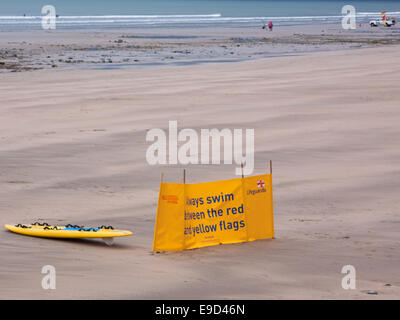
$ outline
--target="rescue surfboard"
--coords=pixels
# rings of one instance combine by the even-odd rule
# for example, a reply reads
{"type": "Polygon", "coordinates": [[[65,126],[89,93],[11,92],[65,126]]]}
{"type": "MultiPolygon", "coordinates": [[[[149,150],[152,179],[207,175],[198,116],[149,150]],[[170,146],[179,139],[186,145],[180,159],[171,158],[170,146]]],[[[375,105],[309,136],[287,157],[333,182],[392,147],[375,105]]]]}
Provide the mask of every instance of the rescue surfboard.
{"type": "Polygon", "coordinates": [[[6,223],[5,228],[16,233],[30,236],[50,238],[102,238],[107,245],[113,244],[113,238],[116,237],[128,236],[132,235],[132,232],[128,230],[121,230],[115,229],[111,226],[89,227],[68,224],[64,226],[54,226],[44,223],[34,222],[36,223],[25,225],[21,224],[11,225],[6,223]]]}

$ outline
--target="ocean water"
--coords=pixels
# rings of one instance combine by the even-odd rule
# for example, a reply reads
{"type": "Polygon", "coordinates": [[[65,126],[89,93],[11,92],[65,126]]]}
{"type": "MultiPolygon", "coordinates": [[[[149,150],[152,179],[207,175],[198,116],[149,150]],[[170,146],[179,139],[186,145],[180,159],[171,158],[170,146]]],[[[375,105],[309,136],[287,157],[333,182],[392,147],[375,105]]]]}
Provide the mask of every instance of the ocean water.
{"type": "Polygon", "coordinates": [[[380,12],[386,10],[388,14],[400,20],[400,0],[361,0],[351,1],[329,0],[309,0],[305,1],[295,0],[45,0],[0,0],[0,31],[28,29],[40,29],[42,17],[41,10],[44,5],[54,5],[57,16],[57,28],[73,28],[77,29],[88,28],[136,28],[167,27],[191,27],[214,26],[245,27],[257,26],[267,21],[273,21],[275,25],[284,25],[322,23],[340,23],[342,16],[341,10],[344,5],[351,4],[356,8],[358,21],[363,22],[380,16],[380,12]]]}

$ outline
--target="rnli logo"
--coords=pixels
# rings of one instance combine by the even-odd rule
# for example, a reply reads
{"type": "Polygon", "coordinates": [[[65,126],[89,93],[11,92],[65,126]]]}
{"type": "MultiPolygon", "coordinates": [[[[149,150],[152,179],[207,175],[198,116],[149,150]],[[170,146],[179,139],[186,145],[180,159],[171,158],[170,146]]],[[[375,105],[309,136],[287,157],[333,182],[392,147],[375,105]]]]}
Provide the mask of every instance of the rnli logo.
{"type": "Polygon", "coordinates": [[[247,195],[255,195],[260,193],[264,193],[266,192],[266,188],[265,181],[263,180],[257,180],[256,185],[257,185],[257,189],[251,189],[247,190],[247,195]]]}

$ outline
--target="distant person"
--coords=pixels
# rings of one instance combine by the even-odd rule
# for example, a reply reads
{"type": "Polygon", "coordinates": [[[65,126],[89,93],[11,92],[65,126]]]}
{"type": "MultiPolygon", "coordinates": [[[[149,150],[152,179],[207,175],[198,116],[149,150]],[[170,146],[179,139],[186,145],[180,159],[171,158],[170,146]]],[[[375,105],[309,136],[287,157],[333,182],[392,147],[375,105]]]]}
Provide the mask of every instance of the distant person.
{"type": "Polygon", "coordinates": [[[268,27],[271,32],[273,29],[273,24],[271,21],[268,23],[268,27]]]}
{"type": "Polygon", "coordinates": [[[262,25],[262,29],[266,29],[266,26],[264,22],[262,25]]]}

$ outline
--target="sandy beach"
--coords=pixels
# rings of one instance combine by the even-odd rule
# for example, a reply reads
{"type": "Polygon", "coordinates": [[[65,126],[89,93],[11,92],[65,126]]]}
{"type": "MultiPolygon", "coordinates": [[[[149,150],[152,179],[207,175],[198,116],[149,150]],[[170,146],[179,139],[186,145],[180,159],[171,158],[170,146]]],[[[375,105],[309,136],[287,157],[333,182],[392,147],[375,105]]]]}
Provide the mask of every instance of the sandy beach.
{"type": "MultiPolygon", "coordinates": [[[[301,56],[287,56],[230,63],[219,63],[185,66],[164,66],[126,70],[46,70],[0,74],[0,223],[28,223],[39,220],[55,224],[111,225],[134,231],[134,236],[118,239],[112,248],[97,240],[53,240],[16,235],[3,229],[0,233],[0,299],[352,299],[398,299],[400,295],[400,216],[399,125],[400,45],[369,48],[316,52],[301,56]],[[150,166],[146,161],[146,131],[152,128],[167,128],[169,120],[177,120],[180,128],[255,128],[255,174],[266,172],[270,158],[274,165],[274,198],[276,239],[198,249],[181,252],[155,253],[151,251],[161,171],[169,182],[182,181],[182,166],[150,166]],[[358,287],[354,290],[341,289],[342,267],[349,264],[356,266],[358,287]],[[57,290],[43,290],[41,268],[49,263],[57,269],[57,290]]],[[[234,166],[192,166],[186,167],[188,182],[199,182],[234,178],[234,166]]]]}
{"type": "Polygon", "coordinates": [[[47,69],[76,70],[101,70],[118,69],[129,70],[146,67],[164,65],[176,66],[198,64],[213,62],[236,62],[283,56],[303,55],[309,53],[393,45],[400,44],[400,31],[398,27],[386,28],[372,28],[366,23],[360,25],[354,30],[343,30],[340,24],[323,24],[284,26],[276,27],[272,33],[259,27],[242,27],[160,28],[149,28],[90,30],[67,30],[63,29],[51,31],[44,30],[0,32],[0,72],[15,72],[47,69]]]}

